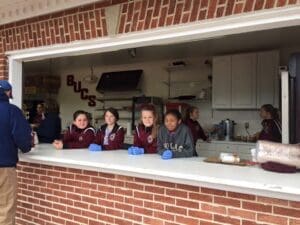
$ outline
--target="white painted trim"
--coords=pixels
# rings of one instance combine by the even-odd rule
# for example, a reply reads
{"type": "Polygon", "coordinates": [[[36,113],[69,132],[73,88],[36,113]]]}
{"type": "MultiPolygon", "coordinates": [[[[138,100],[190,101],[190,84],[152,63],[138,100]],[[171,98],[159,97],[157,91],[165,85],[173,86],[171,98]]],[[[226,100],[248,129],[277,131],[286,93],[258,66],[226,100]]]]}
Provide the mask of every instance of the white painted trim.
{"type": "Polygon", "coordinates": [[[289,75],[288,71],[282,71],[281,74],[281,94],[282,104],[281,108],[282,120],[282,143],[285,144],[289,144],[289,75]]]}
{"type": "Polygon", "coordinates": [[[157,45],[178,43],[198,40],[202,40],[220,37],[227,35],[270,29],[300,25],[300,6],[287,7],[289,8],[268,10],[259,12],[242,15],[241,14],[223,18],[215,19],[183,25],[173,26],[166,28],[162,28],[151,30],[107,37],[90,40],[71,42],[73,43],[62,44],[16,51],[7,52],[5,53],[13,58],[24,61],[37,60],[53,57],[71,56],[78,55],[96,53],[107,52],[136,47],[150,46],[157,45]]]}
{"type": "Polygon", "coordinates": [[[13,98],[11,101],[12,104],[14,104],[19,107],[22,108],[22,96],[23,86],[22,66],[22,62],[20,61],[14,60],[11,58],[9,58],[9,82],[12,84],[13,88],[12,90],[13,98]]]}

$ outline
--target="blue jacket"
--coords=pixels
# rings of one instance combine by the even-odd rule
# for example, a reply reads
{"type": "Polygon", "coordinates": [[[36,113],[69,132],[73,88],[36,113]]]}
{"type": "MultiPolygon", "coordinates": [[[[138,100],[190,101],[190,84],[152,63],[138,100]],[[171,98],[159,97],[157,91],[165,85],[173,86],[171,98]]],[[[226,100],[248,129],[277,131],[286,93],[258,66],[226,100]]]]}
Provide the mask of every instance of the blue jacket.
{"type": "Polygon", "coordinates": [[[15,167],[18,160],[18,148],[24,153],[30,151],[31,147],[31,139],[32,141],[31,132],[31,128],[29,124],[26,120],[22,112],[19,108],[14,105],[10,104],[7,95],[0,88],[0,167],[15,167]]]}

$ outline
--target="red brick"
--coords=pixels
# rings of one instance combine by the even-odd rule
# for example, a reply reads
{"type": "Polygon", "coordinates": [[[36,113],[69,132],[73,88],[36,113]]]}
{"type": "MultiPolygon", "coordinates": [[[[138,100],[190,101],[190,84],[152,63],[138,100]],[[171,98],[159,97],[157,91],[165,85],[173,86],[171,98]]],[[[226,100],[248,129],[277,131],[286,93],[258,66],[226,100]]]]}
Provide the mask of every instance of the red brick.
{"type": "Polygon", "coordinates": [[[289,221],[289,225],[300,225],[300,220],[294,219],[290,219],[289,221]]]}
{"type": "Polygon", "coordinates": [[[276,214],[286,216],[300,218],[300,209],[295,209],[283,207],[279,207],[275,206],[273,208],[273,213],[276,214]]]}
{"type": "Polygon", "coordinates": [[[156,0],[155,3],[154,12],[153,13],[153,17],[157,17],[158,16],[161,9],[162,4],[161,6],[161,0],[156,0]]]}
{"type": "Polygon", "coordinates": [[[176,222],[189,225],[199,225],[199,221],[196,219],[191,218],[187,217],[180,216],[176,216],[176,222]]]}
{"type": "Polygon", "coordinates": [[[200,0],[194,0],[193,3],[192,9],[191,13],[190,22],[192,22],[196,21],[198,13],[200,6],[199,8],[200,4],[200,0]]]}
{"type": "Polygon", "coordinates": [[[130,205],[120,203],[116,202],[115,204],[115,208],[117,209],[121,209],[123,211],[129,211],[129,212],[133,211],[133,207],[130,205]]]}
{"type": "Polygon", "coordinates": [[[254,10],[261,10],[263,7],[265,0],[256,0],[256,2],[254,6],[254,10]]]}
{"type": "Polygon", "coordinates": [[[155,218],[144,217],[143,224],[154,225],[164,225],[164,221],[163,220],[155,219],[157,218],[153,219],[155,218]]]}
{"type": "Polygon", "coordinates": [[[267,9],[275,7],[274,6],[275,0],[266,0],[265,8],[267,9]]]}
{"type": "Polygon", "coordinates": [[[156,194],[165,194],[165,189],[160,187],[154,186],[145,186],[145,191],[150,192],[156,194]]]}
{"type": "Polygon", "coordinates": [[[214,220],[215,222],[219,222],[223,224],[238,225],[240,225],[240,220],[238,219],[233,218],[220,215],[214,215],[214,220]]]}
{"type": "Polygon", "coordinates": [[[166,189],[166,195],[171,196],[178,198],[187,198],[188,194],[186,191],[184,191],[173,189],[166,189]]]}
{"type": "Polygon", "coordinates": [[[199,203],[197,202],[185,200],[180,199],[176,199],[176,205],[179,206],[190,208],[199,209],[199,203]]]}
{"type": "Polygon", "coordinates": [[[124,212],[124,218],[135,221],[140,222],[138,223],[142,222],[142,216],[137,215],[132,213],[124,212]]]}
{"type": "Polygon", "coordinates": [[[154,201],[159,202],[170,204],[175,204],[175,198],[163,196],[158,195],[154,195],[154,201]]]}
{"type": "Polygon", "coordinates": [[[92,219],[97,219],[97,213],[92,212],[87,210],[82,210],[82,214],[81,215],[85,217],[91,218],[92,219]]]}
{"type": "Polygon", "coordinates": [[[115,188],[115,193],[121,195],[129,196],[133,196],[133,190],[122,188],[115,188]]]}
{"type": "Polygon", "coordinates": [[[134,207],[134,213],[140,214],[148,216],[153,216],[153,210],[148,209],[141,207],[134,207]]]}
{"type": "Polygon", "coordinates": [[[283,225],[287,225],[288,223],[288,219],[283,217],[273,215],[265,214],[258,213],[257,216],[257,220],[260,221],[274,224],[283,225]]]}
{"type": "Polygon", "coordinates": [[[297,0],[289,0],[288,4],[296,4],[297,2],[297,0]]]}
{"type": "Polygon", "coordinates": [[[218,204],[227,206],[240,207],[241,203],[240,204],[240,200],[227,198],[221,197],[219,197],[215,196],[214,199],[214,203],[217,203],[218,204]]]}
{"type": "Polygon", "coordinates": [[[212,220],[213,218],[213,214],[205,212],[204,212],[197,210],[189,210],[188,212],[188,216],[194,217],[199,219],[212,220]]]}
{"type": "Polygon", "coordinates": [[[300,208],[300,201],[296,202],[297,201],[290,201],[289,204],[290,207],[296,208],[300,208]]]}
{"type": "Polygon", "coordinates": [[[226,191],[214,189],[206,188],[201,188],[201,192],[207,194],[217,195],[222,196],[226,196],[226,191]]]}
{"type": "Polygon", "coordinates": [[[112,207],[114,206],[114,202],[113,202],[110,200],[98,199],[98,205],[109,207],[113,208],[112,207]]]}
{"type": "Polygon", "coordinates": [[[290,201],[284,200],[273,198],[264,197],[258,196],[257,198],[257,202],[262,203],[275,205],[288,206],[289,202],[290,201]]]}
{"type": "Polygon", "coordinates": [[[186,216],[187,216],[187,209],[183,208],[184,207],[179,207],[166,205],[166,207],[165,211],[171,213],[176,214],[180,214],[186,216]]]}
{"type": "Polygon", "coordinates": [[[73,207],[67,207],[67,212],[75,215],[81,215],[81,210],[73,207]]]}
{"type": "Polygon", "coordinates": [[[184,3],[184,11],[189,11],[191,7],[191,4],[192,0],[185,0],[184,3]]]}
{"type": "Polygon", "coordinates": [[[124,202],[135,206],[143,206],[143,200],[142,200],[131,198],[126,197],[124,202]]]}
{"type": "Polygon", "coordinates": [[[252,211],[241,210],[234,208],[235,209],[229,208],[228,211],[228,216],[234,217],[238,217],[244,219],[255,220],[256,216],[256,213],[252,211]]]}
{"type": "Polygon", "coordinates": [[[224,206],[220,206],[212,204],[210,204],[202,203],[201,206],[201,210],[202,210],[214,213],[221,214],[226,214],[226,208],[224,206]]]}
{"type": "Polygon", "coordinates": [[[125,199],[125,197],[121,195],[109,194],[108,192],[106,195],[106,198],[112,201],[121,202],[123,203],[125,199]]]}
{"type": "Polygon", "coordinates": [[[217,0],[211,0],[209,1],[208,12],[207,17],[208,19],[216,17],[215,16],[216,12],[217,0]]]}
{"type": "Polygon", "coordinates": [[[143,199],[149,200],[153,200],[153,194],[146,193],[144,192],[134,191],[134,198],[143,199]]]}
{"type": "Polygon", "coordinates": [[[144,185],[139,184],[130,182],[126,182],[125,187],[130,189],[143,190],[144,190],[144,185]]]}
{"type": "Polygon", "coordinates": [[[204,194],[193,193],[189,193],[189,198],[193,200],[197,200],[203,202],[212,202],[213,198],[213,196],[204,194]]]}
{"type": "Polygon", "coordinates": [[[234,14],[237,14],[242,13],[243,7],[243,3],[237,3],[236,5],[235,3],[234,14]]]}
{"type": "Polygon", "coordinates": [[[144,20],[146,15],[147,3],[147,1],[142,1],[142,6],[139,18],[139,20],[144,20]]]}
{"type": "Polygon", "coordinates": [[[161,13],[160,14],[158,26],[160,27],[164,26],[164,25],[166,21],[167,12],[167,8],[165,7],[164,6],[161,10],[161,13]]]}
{"type": "Polygon", "coordinates": [[[242,207],[243,209],[247,209],[252,211],[267,212],[271,213],[272,211],[272,207],[271,205],[267,205],[259,203],[249,202],[242,202],[242,207]]]}
{"type": "Polygon", "coordinates": [[[153,217],[156,218],[170,221],[174,221],[175,220],[175,216],[171,214],[163,212],[158,211],[154,211],[153,217]]]}
{"type": "Polygon", "coordinates": [[[168,12],[168,15],[173,14],[175,12],[176,0],[170,0],[168,12]]]}
{"type": "Polygon", "coordinates": [[[277,5],[277,7],[281,7],[285,5],[286,5],[287,1],[288,0],[278,0],[277,3],[276,7],[277,5]]]}
{"type": "Polygon", "coordinates": [[[179,24],[181,20],[183,9],[183,3],[178,3],[176,7],[176,9],[173,23],[175,24],[179,24]]]}
{"type": "Polygon", "coordinates": [[[227,195],[228,197],[240,199],[251,200],[255,200],[256,198],[256,196],[252,195],[245,194],[233,192],[228,192],[227,195]]]}
{"type": "MultiPolygon", "coordinates": [[[[163,211],[164,209],[164,205],[160,203],[145,201],[144,200],[144,205],[142,205],[146,208],[147,208],[163,211]]],[[[168,211],[167,209],[166,211],[168,211]]]]}

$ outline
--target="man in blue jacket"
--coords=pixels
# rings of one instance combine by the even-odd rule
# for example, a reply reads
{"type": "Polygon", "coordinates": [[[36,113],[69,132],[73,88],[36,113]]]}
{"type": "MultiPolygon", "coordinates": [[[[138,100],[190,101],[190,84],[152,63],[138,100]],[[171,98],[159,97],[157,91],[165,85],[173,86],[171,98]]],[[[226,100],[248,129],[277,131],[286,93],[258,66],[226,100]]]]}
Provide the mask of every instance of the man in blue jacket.
{"type": "Polygon", "coordinates": [[[31,147],[31,129],[22,112],[18,107],[9,103],[9,98],[12,98],[12,86],[5,80],[0,80],[0,225],[15,225],[16,197],[17,180],[16,169],[16,165],[18,161],[18,148],[24,153],[30,151],[31,147]]]}

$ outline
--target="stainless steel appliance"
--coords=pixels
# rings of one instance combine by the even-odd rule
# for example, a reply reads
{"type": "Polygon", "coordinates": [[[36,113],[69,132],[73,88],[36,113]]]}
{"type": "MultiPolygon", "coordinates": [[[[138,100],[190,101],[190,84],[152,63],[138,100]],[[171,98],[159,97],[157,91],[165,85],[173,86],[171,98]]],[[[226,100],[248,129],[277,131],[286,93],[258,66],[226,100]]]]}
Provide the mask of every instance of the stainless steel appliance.
{"type": "Polygon", "coordinates": [[[236,123],[232,120],[228,119],[224,119],[226,120],[223,120],[219,123],[218,136],[219,139],[229,141],[233,140],[234,134],[234,126],[236,123]]]}

